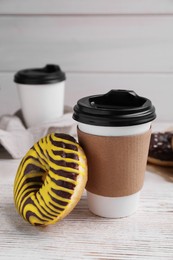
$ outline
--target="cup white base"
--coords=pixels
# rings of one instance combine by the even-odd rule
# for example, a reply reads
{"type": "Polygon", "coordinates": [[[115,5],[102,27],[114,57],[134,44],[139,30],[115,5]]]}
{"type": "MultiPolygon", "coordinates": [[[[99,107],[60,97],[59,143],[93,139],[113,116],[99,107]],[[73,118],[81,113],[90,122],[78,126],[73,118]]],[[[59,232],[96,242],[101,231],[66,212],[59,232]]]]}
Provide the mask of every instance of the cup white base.
{"type": "Polygon", "coordinates": [[[137,210],[139,202],[140,196],[140,191],[134,194],[128,196],[118,197],[108,197],[97,195],[87,191],[87,197],[89,210],[96,215],[107,218],[120,218],[129,216],[135,212],[137,210]]]}

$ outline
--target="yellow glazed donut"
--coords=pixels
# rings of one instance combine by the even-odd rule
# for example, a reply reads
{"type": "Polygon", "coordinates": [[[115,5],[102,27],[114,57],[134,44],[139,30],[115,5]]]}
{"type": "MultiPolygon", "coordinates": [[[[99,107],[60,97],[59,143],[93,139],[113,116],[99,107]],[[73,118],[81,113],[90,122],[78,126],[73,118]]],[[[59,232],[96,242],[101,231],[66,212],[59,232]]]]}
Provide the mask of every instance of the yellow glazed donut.
{"type": "Polygon", "coordinates": [[[80,199],[86,184],[87,178],[87,164],[85,155],[82,149],[71,135],[53,133],[46,136],[36,143],[28,152],[22,160],[20,164],[15,178],[14,187],[14,197],[15,205],[20,215],[27,221],[33,225],[40,225],[44,226],[55,223],[65,217],[75,206],[80,199]]]}

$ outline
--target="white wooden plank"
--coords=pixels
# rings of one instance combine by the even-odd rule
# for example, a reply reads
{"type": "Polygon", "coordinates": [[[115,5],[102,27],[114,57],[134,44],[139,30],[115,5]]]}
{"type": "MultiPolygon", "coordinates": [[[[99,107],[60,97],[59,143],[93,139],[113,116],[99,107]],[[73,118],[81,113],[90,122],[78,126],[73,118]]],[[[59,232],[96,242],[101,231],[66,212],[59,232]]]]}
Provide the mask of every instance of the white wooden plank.
{"type": "Polygon", "coordinates": [[[75,17],[71,16],[65,17],[62,16],[58,17],[31,17],[0,17],[0,71],[13,70],[30,66],[40,66],[48,62],[59,63],[66,71],[70,71],[125,72],[173,72],[173,16],[129,17],[130,16],[102,17],[75,17]]]}
{"type": "Polygon", "coordinates": [[[0,13],[3,14],[173,14],[173,2],[169,0],[125,0],[99,0],[95,1],[91,0],[59,0],[32,0],[28,1],[18,0],[0,0],[0,13]]]}
{"type": "MultiPolygon", "coordinates": [[[[65,104],[72,107],[76,104],[77,100],[85,96],[96,94],[100,94],[105,93],[112,89],[130,89],[134,90],[137,94],[150,98],[156,108],[157,116],[158,121],[173,121],[173,97],[173,74],[116,74],[112,73],[108,74],[80,73],[81,74],[73,73],[67,73],[67,78],[65,96],[65,104]]],[[[12,114],[21,107],[20,106],[18,98],[17,91],[13,82],[13,73],[0,73],[0,115],[11,113],[12,114]]]]}
{"type": "Polygon", "coordinates": [[[140,203],[139,207],[136,213],[129,217],[120,219],[107,219],[98,217],[89,212],[85,193],[75,209],[63,220],[46,228],[36,227],[32,227],[19,216],[15,208],[13,200],[13,187],[14,179],[20,160],[0,160],[0,169],[1,183],[0,196],[1,200],[0,207],[1,217],[0,234],[1,238],[0,247],[0,258],[3,260],[21,260],[23,259],[30,260],[32,255],[32,260],[67,260],[71,259],[102,260],[116,259],[121,260],[172,260],[173,256],[173,250],[172,246],[173,240],[173,226],[172,209],[173,205],[172,201],[173,191],[172,183],[173,179],[173,170],[164,168],[163,169],[150,167],[146,173],[144,187],[141,194],[140,203]]]}

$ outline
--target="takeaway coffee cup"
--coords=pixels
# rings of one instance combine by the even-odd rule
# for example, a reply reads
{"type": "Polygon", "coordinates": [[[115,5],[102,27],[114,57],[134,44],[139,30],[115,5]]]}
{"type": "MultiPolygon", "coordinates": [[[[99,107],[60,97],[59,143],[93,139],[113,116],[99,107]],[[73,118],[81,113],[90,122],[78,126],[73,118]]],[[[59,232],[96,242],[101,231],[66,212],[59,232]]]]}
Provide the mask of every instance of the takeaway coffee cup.
{"type": "Polygon", "coordinates": [[[129,216],[137,210],[141,190],[144,182],[144,178],[151,132],[151,122],[156,118],[155,109],[150,100],[144,97],[138,96],[134,91],[120,90],[113,90],[103,95],[96,95],[82,98],[77,103],[74,108],[73,118],[78,122],[78,135],[79,141],[85,152],[88,162],[88,181],[86,187],[88,204],[90,211],[99,216],[111,218],[117,218],[129,216]]]}
{"type": "Polygon", "coordinates": [[[34,68],[21,70],[16,73],[14,77],[14,80],[17,85],[19,97],[24,118],[25,122],[28,127],[36,126],[40,124],[49,122],[54,121],[59,117],[63,115],[64,105],[64,97],[65,81],[66,77],[65,74],[58,65],[49,64],[42,68],[34,68]]]}

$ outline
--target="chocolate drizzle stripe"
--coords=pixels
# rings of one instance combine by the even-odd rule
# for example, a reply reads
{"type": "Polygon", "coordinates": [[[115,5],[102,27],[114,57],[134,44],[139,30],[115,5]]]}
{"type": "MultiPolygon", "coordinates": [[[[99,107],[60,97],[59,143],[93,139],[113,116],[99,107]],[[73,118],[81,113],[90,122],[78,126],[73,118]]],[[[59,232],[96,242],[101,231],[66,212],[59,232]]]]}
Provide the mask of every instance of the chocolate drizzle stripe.
{"type": "Polygon", "coordinates": [[[48,163],[47,162],[44,155],[41,153],[39,148],[38,143],[34,145],[34,150],[36,151],[38,160],[39,160],[39,162],[47,168],[48,163]]]}
{"type": "MultiPolygon", "coordinates": [[[[52,189],[50,188],[45,197],[48,198],[47,202],[45,202],[49,205],[50,205],[50,201],[54,206],[57,206],[63,209],[65,209],[65,207],[58,206],[61,205],[63,206],[68,204],[69,202],[70,201],[59,196],[55,196],[57,195],[53,192],[52,193],[52,189]],[[65,204],[62,204],[63,202],[65,204]],[[61,202],[62,200],[62,203],[61,202]],[[54,203],[55,202],[57,203],[54,203]]],[[[44,194],[43,189],[40,189],[39,191],[41,195],[41,196],[45,195],[45,192],[44,194]]],[[[56,212],[55,208],[54,209],[56,212]]]]}
{"type": "Polygon", "coordinates": [[[57,205],[59,206],[57,207],[64,208],[65,210],[65,208],[68,204],[68,202],[62,201],[58,199],[54,198],[56,197],[51,196],[50,192],[49,194],[51,198],[51,203],[56,206],[57,205]]]}
{"type": "Polygon", "coordinates": [[[46,207],[45,203],[41,203],[41,198],[38,198],[36,194],[33,201],[33,202],[36,207],[39,211],[41,215],[45,218],[48,218],[53,219],[53,218],[57,216],[51,213],[53,212],[51,210],[47,211],[45,205],[46,207]]]}
{"type": "MultiPolygon", "coordinates": [[[[40,162],[35,159],[37,158],[29,157],[28,158],[24,158],[24,160],[22,162],[22,167],[19,167],[18,171],[18,175],[16,176],[15,181],[17,184],[16,186],[15,184],[15,189],[17,189],[19,184],[20,184],[21,179],[24,177],[25,173],[24,173],[26,168],[28,164],[32,164],[44,170],[44,168],[40,163],[40,162]]],[[[31,172],[27,173],[27,174],[31,174],[29,173],[31,172]]]]}
{"type": "MultiPolygon", "coordinates": [[[[44,203],[44,205],[46,209],[48,212],[53,212],[51,214],[55,217],[57,217],[57,213],[59,213],[54,209],[56,208],[52,207],[50,203],[52,203],[50,201],[48,202],[45,200],[44,199],[38,191],[37,197],[38,196],[40,196],[41,199],[44,203]]],[[[63,208],[61,208],[61,211],[65,209],[63,208]]]]}
{"type": "MultiPolygon", "coordinates": [[[[21,215],[24,209],[27,205],[27,201],[34,193],[35,195],[35,191],[34,188],[32,192],[32,190],[28,191],[28,195],[27,196],[23,196],[25,197],[20,201],[18,202],[20,214],[21,212],[21,215]]],[[[17,205],[17,200],[16,203],[17,205]]]]}
{"type": "Polygon", "coordinates": [[[62,161],[61,160],[67,163],[73,163],[80,164],[79,158],[78,154],[79,156],[79,153],[75,154],[74,155],[72,159],[72,154],[73,153],[69,153],[70,156],[71,154],[71,159],[69,156],[68,158],[68,153],[66,153],[66,149],[61,150],[63,151],[58,151],[59,154],[54,153],[54,151],[53,150],[49,150],[47,151],[48,157],[51,160],[57,161],[58,164],[58,161],[62,161]],[[74,157],[75,155],[75,159],[74,157]]]}
{"type": "Polygon", "coordinates": [[[21,206],[19,206],[19,211],[21,212],[23,211],[23,207],[27,206],[26,205],[25,200],[26,202],[26,199],[30,197],[31,194],[35,194],[36,193],[38,189],[32,188],[30,189],[26,190],[28,191],[23,192],[20,198],[18,198],[18,202],[16,199],[16,204],[21,206]]]}
{"type": "Polygon", "coordinates": [[[23,212],[23,215],[26,220],[31,223],[32,223],[31,220],[32,216],[33,217],[36,219],[40,220],[43,224],[47,222],[48,221],[53,220],[52,218],[48,217],[42,215],[37,207],[32,204],[28,203],[27,204],[27,205],[23,212]],[[30,207],[32,209],[28,210],[30,209],[26,209],[30,207]],[[30,214],[27,213],[30,212],[30,214]]]}
{"type": "Polygon", "coordinates": [[[56,134],[50,134],[50,136],[51,140],[63,142],[67,144],[71,144],[72,146],[76,145],[74,146],[79,146],[75,139],[71,136],[64,134],[58,134],[54,133],[56,134]]]}
{"type": "Polygon", "coordinates": [[[51,190],[53,189],[50,189],[49,192],[50,195],[54,198],[60,201],[66,202],[68,203],[71,201],[67,198],[65,198],[63,197],[58,195],[51,190]]]}
{"type": "Polygon", "coordinates": [[[78,151],[74,151],[66,148],[62,148],[56,147],[52,145],[51,149],[47,149],[47,150],[50,154],[51,157],[58,158],[58,157],[60,158],[64,158],[70,161],[71,160],[79,161],[79,153],[78,151]]]}
{"type": "Polygon", "coordinates": [[[71,161],[73,160],[69,161],[61,159],[63,158],[57,159],[59,158],[55,159],[51,157],[50,156],[50,161],[55,164],[59,166],[67,167],[69,168],[73,168],[77,170],[79,169],[79,162],[74,161],[76,162],[73,161],[75,160],[71,161]]]}
{"type": "Polygon", "coordinates": [[[43,156],[42,157],[45,161],[46,164],[47,162],[47,158],[43,149],[42,146],[43,145],[41,141],[37,143],[39,150],[39,154],[43,156]]]}
{"type": "Polygon", "coordinates": [[[41,172],[38,172],[32,171],[26,175],[25,176],[22,170],[23,176],[22,174],[20,179],[18,179],[18,185],[16,185],[15,190],[15,192],[18,188],[19,190],[23,182],[29,178],[34,178],[32,177],[36,178],[34,177],[40,177],[41,179],[42,175],[43,177],[45,173],[41,172]]]}
{"type": "Polygon", "coordinates": [[[64,142],[51,140],[52,145],[56,146],[54,147],[59,147],[70,150],[74,150],[77,151],[78,149],[75,145],[71,146],[73,145],[67,143],[66,145],[64,142]]]}
{"type": "Polygon", "coordinates": [[[78,149],[78,148],[77,144],[75,144],[67,140],[64,140],[59,138],[55,138],[52,136],[50,136],[50,141],[52,144],[53,145],[56,147],[60,147],[66,149],[77,151],[78,149]]]}
{"type": "Polygon", "coordinates": [[[32,172],[30,173],[26,176],[25,176],[18,181],[18,184],[15,190],[15,195],[17,196],[19,192],[24,184],[25,183],[27,182],[29,186],[30,181],[34,178],[40,178],[41,181],[43,174],[39,172],[32,172]]]}
{"type": "Polygon", "coordinates": [[[56,170],[62,170],[67,172],[71,172],[75,173],[79,175],[79,174],[83,174],[83,172],[80,172],[80,171],[73,168],[73,169],[69,167],[61,166],[57,165],[54,163],[50,161],[49,163],[50,165],[50,169],[51,167],[52,171],[56,173],[56,170]]]}
{"type": "Polygon", "coordinates": [[[23,177],[23,164],[25,161],[25,157],[21,162],[18,169],[17,174],[15,178],[15,180],[14,193],[16,191],[20,183],[20,181],[23,177]]]}
{"type": "Polygon", "coordinates": [[[54,203],[52,198],[54,197],[50,196],[50,193],[49,195],[50,198],[49,201],[45,201],[43,198],[43,200],[45,204],[46,209],[53,214],[56,214],[56,217],[63,211],[65,207],[61,207],[61,204],[60,207],[58,203],[54,204],[56,203],[54,203]],[[59,207],[59,209],[58,211],[56,207],[59,207]]]}
{"type": "Polygon", "coordinates": [[[45,207],[48,211],[52,212],[52,215],[53,213],[56,218],[57,216],[57,211],[53,210],[55,209],[51,207],[50,202],[50,201],[47,202],[38,191],[37,196],[40,196],[41,199],[44,203],[45,207]]]}
{"type": "Polygon", "coordinates": [[[44,170],[41,166],[40,168],[40,165],[38,166],[32,163],[28,163],[24,171],[24,175],[27,175],[29,173],[35,171],[33,172],[37,172],[44,173],[45,172],[45,168],[44,170]]]}
{"type": "Polygon", "coordinates": [[[42,185],[35,186],[37,185],[32,185],[29,187],[21,193],[16,197],[16,203],[20,205],[23,204],[24,204],[25,199],[27,196],[25,195],[30,193],[29,192],[34,194],[35,193],[38,191],[41,186],[42,185]]]}
{"type": "MultiPolygon", "coordinates": [[[[32,197],[30,197],[26,202],[26,206],[24,208],[22,213],[25,219],[26,217],[27,211],[30,211],[34,213],[32,214],[37,214],[35,215],[44,221],[52,220],[53,219],[49,216],[47,216],[40,211],[40,207],[36,206],[33,200],[32,201],[32,197]]],[[[29,219],[28,220],[29,222],[29,219]]]]}
{"type": "MultiPolygon", "coordinates": [[[[70,176],[69,177],[69,172],[65,173],[66,172],[61,173],[61,171],[57,172],[59,173],[54,173],[50,168],[49,173],[49,177],[55,180],[55,182],[60,180],[61,181],[65,181],[69,183],[69,184],[73,184],[75,186],[77,185],[77,181],[76,181],[74,176],[73,176],[74,178],[69,178],[70,176]],[[63,173],[66,175],[64,176],[63,177],[63,173]]],[[[75,176],[77,177],[76,173],[75,176]]]]}
{"type": "Polygon", "coordinates": [[[79,161],[78,153],[74,154],[76,153],[68,152],[64,152],[64,150],[52,150],[53,156],[57,157],[58,158],[57,156],[59,156],[59,157],[64,159],[65,158],[72,159],[76,161],[79,161]]]}
{"type": "Polygon", "coordinates": [[[61,189],[57,189],[51,188],[52,192],[57,195],[64,199],[64,198],[67,199],[65,198],[70,199],[72,195],[72,193],[65,191],[61,189]]]}
{"type": "MultiPolygon", "coordinates": [[[[22,196],[20,200],[21,201],[18,201],[18,205],[19,205],[18,210],[20,213],[23,212],[23,209],[26,204],[24,203],[23,205],[22,202],[26,200],[26,198],[30,197],[30,195],[32,192],[35,193],[35,189],[31,189],[26,192],[27,193],[22,194],[22,196]]],[[[17,205],[16,206],[17,202],[15,203],[16,207],[17,205]]]]}
{"type": "Polygon", "coordinates": [[[74,150],[61,147],[54,146],[53,143],[51,149],[53,154],[54,152],[56,156],[56,152],[60,151],[61,153],[61,151],[64,152],[64,150],[67,155],[69,154],[73,154],[72,153],[75,155],[79,156],[79,151],[78,150],[74,151],[74,150]]]}
{"type": "Polygon", "coordinates": [[[56,174],[51,174],[51,172],[49,172],[49,177],[51,180],[52,181],[57,185],[59,186],[59,185],[70,189],[74,189],[76,187],[77,183],[77,182],[71,179],[62,177],[60,176],[54,175],[56,174]]]}
{"type": "MultiPolygon", "coordinates": [[[[30,219],[31,217],[35,217],[35,220],[38,222],[36,222],[37,224],[40,220],[40,225],[42,225],[43,221],[43,219],[38,217],[34,212],[28,210],[26,213],[26,218],[25,216],[26,220],[29,220],[27,221],[31,223],[30,219]]],[[[38,223],[37,225],[39,225],[38,223]]]]}
{"type": "Polygon", "coordinates": [[[20,200],[21,196],[25,193],[32,188],[36,190],[34,191],[38,191],[39,189],[42,185],[42,183],[38,183],[30,182],[32,183],[25,184],[22,186],[20,190],[18,190],[18,191],[15,195],[15,197],[17,201],[20,200]]]}
{"type": "Polygon", "coordinates": [[[74,181],[76,181],[78,174],[74,172],[70,171],[66,171],[62,169],[58,169],[56,170],[52,168],[51,167],[49,171],[51,174],[51,172],[55,175],[66,178],[70,179],[74,181]]]}
{"type": "Polygon", "coordinates": [[[20,191],[19,189],[19,191],[16,197],[17,197],[17,200],[19,200],[22,195],[23,194],[29,190],[33,188],[34,190],[35,188],[35,191],[39,190],[39,188],[43,185],[41,183],[37,183],[31,182],[32,183],[24,184],[21,189],[20,191]]]}
{"type": "Polygon", "coordinates": [[[54,218],[51,213],[47,214],[43,207],[39,205],[39,202],[38,204],[35,200],[33,204],[30,205],[34,205],[34,206],[39,213],[39,216],[43,218],[43,221],[47,222],[47,220],[53,220],[54,218]]]}
{"type": "Polygon", "coordinates": [[[54,209],[55,211],[56,209],[57,213],[63,213],[61,212],[65,209],[63,209],[56,205],[56,206],[52,204],[52,202],[49,203],[51,207],[52,206],[54,209]]]}
{"type": "Polygon", "coordinates": [[[48,175],[46,179],[46,184],[50,186],[52,190],[56,190],[58,191],[56,192],[61,191],[71,194],[73,193],[73,190],[70,189],[65,187],[59,186],[53,181],[51,179],[48,175]]]}
{"type": "Polygon", "coordinates": [[[38,142],[39,145],[41,149],[43,154],[44,154],[45,158],[47,158],[47,149],[45,149],[45,146],[47,146],[46,138],[43,138],[39,141],[41,142],[38,142]]]}

